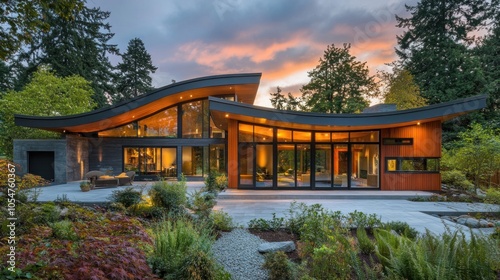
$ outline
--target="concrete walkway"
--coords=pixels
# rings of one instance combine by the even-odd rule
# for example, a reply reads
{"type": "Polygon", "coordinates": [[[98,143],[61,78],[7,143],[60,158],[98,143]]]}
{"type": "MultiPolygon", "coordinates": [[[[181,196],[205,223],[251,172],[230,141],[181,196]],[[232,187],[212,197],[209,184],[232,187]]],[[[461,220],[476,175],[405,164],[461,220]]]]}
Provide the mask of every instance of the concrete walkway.
{"type": "MultiPolygon", "coordinates": [[[[292,201],[305,202],[309,205],[319,203],[326,209],[334,211],[338,210],[345,214],[352,212],[356,210],[368,214],[377,214],[383,222],[392,221],[402,221],[406,222],[420,232],[425,232],[426,228],[436,234],[440,234],[449,229],[454,230],[459,228],[467,231],[469,229],[440,219],[425,213],[438,213],[457,214],[475,212],[491,212],[500,211],[500,206],[476,203],[434,202],[413,202],[406,199],[410,197],[425,197],[433,195],[427,192],[355,191],[282,191],[228,190],[219,195],[218,203],[214,209],[226,211],[238,225],[246,226],[251,219],[258,218],[271,219],[274,212],[278,217],[285,217],[292,201]]],[[[126,187],[98,189],[82,193],[79,187],[80,182],[71,182],[66,184],[39,188],[41,192],[38,197],[38,201],[52,201],[56,199],[65,197],[70,200],[76,202],[94,203],[107,202],[112,191],[126,187]]],[[[204,182],[187,182],[188,194],[204,186],[204,182]]],[[[134,182],[134,188],[143,189],[145,194],[153,182],[134,182]]]]}

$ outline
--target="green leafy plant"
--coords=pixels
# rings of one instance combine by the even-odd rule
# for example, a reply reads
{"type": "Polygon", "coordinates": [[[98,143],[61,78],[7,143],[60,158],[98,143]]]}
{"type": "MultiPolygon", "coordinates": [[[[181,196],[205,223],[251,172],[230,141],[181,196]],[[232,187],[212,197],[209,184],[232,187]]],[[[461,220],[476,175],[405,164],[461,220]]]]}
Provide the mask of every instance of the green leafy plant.
{"type": "Polygon", "coordinates": [[[53,232],[53,236],[56,238],[60,239],[65,240],[75,241],[79,239],[73,227],[73,223],[71,221],[65,220],[61,220],[63,221],[60,221],[49,224],[53,232]]]}
{"type": "Polygon", "coordinates": [[[496,272],[500,267],[499,254],[500,256],[500,244],[498,240],[477,236],[472,232],[466,235],[458,231],[451,233],[445,233],[440,236],[435,236],[429,232],[414,240],[395,234],[383,229],[375,229],[375,236],[377,244],[376,253],[384,266],[389,278],[418,279],[496,279],[496,272]]]}
{"type": "Polygon", "coordinates": [[[406,222],[396,221],[389,221],[391,222],[384,223],[383,227],[388,230],[392,230],[396,232],[397,234],[402,235],[408,238],[413,240],[417,238],[419,234],[419,232],[413,228],[409,226],[406,222]]]}
{"type": "Polygon", "coordinates": [[[188,207],[201,217],[206,218],[210,215],[212,209],[216,204],[216,196],[214,193],[201,190],[198,190],[191,194],[190,198],[188,201],[188,207]]]}
{"type": "Polygon", "coordinates": [[[366,230],[364,227],[358,227],[356,231],[356,234],[358,243],[360,250],[363,254],[369,255],[375,251],[375,245],[373,241],[368,237],[366,230]]]}
{"type": "Polygon", "coordinates": [[[355,211],[348,214],[348,222],[350,227],[357,228],[362,227],[371,229],[377,227],[381,227],[382,223],[380,219],[376,214],[372,214],[368,215],[362,212],[355,210],[355,211]]]}
{"type": "Polygon", "coordinates": [[[190,222],[182,219],[173,222],[166,220],[159,223],[153,228],[154,245],[152,255],[149,259],[149,262],[156,274],[166,279],[192,279],[193,275],[203,275],[210,278],[204,279],[212,279],[214,274],[210,274],[208,270],[214,271],[218,269],[215,264],[211,259],[211,246],[213,239],[208,229],[198,229],[190,222]],[[206,267],[199,267],[202,263],[206,267]]]}
{"type": "Polygon", "coordinates": [[[128,208],[132,206],[134,206],[141,202],[142,198],[142,194],[141,192],[134,189],[135,188],[131,186],[121,190],[117,190],[113,191],[110,198],[112,202],[120,203],[126,208],[128,208]]]}
{"type": "Polygon", "coordinates": [[[84,181],[80,183],[80,188],[82,192],[87,192],[91,190],[91,186],[90,182],[84,181]]]}
{"type": "Polygon", "coordinates": [[[466,176],[461,171],[457,170],[450,170],[446,171],[442,171],[441,174],[441,179],[442,183],[451,186],[458,188],[462,190],[469,190],[475,186],[466,178],[466,176]]]}
{"type": "Polygon", "coordinates": [[[486,195],[485,202],[489,203],[494,204],[500,205],[500,190],[498,189],[490,188],[486,190],[486,195]]]}
{"type": "Polygon", "coordinates": [[[211,170],[205,180],[205,185],[204,190],[208,191],[209,192],[217,193],[222,191],[226,189],[228,184],[227,177],[225,174],[217,172],[218,171],[211,170]]]}
{"type": "Polygon", "coordinates": [[[235,226],[232,217],[227,213],[221,210],[215,210],[211,212],[209,217],[213,224],[215,230],[226,231],[231,231],[235,226]]]}
{"type": "Polygon", "coordinates": [[[293,267],[292,269],[293,264],[289,261],[287,256],[283,251],[274,252],[268,253],[264,256],[264,262],[262,267],[268,271],[269,279],[272,280],[285,280],[292,279],[293,271],[293,267]]]}
{"type": "Polygon", "coordinates": [[[151,197],[151,201],[154,206],[166,208],[167,212],[172,212],[176,213],[182,211],[186,205],[187,197],[186,198],[187,189],[185,181],[181,181],[177,182],[159,181],[154,183],[149,192],[149,196],[151,197]]]}
{"type": "Polygon", "coordinates": [[[252,229],[263,231],[276,231],[284,227],[285,225],[285,218],[281,217],[276,217],[276,213],[271,214],[273,215],[272,219],[267,220],[262,218],[255,218],[249,221],[248,227],[252,229]]]}

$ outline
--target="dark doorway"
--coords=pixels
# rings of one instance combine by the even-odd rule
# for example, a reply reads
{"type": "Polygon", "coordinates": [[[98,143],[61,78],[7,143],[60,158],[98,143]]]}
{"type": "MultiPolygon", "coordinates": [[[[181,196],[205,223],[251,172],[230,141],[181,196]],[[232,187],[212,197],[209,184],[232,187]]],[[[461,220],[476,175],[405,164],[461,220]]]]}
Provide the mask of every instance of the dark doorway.
{"type": "Polygon", "coordinates": [[[28,172],[35,175],[38,175],[49,181],[54,181],[54,151],[29,151],[28,154],[28,172]]]}

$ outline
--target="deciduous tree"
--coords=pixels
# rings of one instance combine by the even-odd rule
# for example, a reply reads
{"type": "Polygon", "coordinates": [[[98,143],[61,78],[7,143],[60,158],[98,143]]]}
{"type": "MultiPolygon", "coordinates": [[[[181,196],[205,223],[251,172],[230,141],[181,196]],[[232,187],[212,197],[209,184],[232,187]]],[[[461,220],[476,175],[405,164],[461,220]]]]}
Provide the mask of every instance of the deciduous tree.
{"type": "Polygon", "coordinates": [[[0,101],[0,152],[4,154],[9,158],[12,158],[13,139],[50,138],[59,137],[59,134],[43,130],[23,127],[19,127],[14,124],[14,114],[20,114],[42,116],[51,116],[68,115],[82,113],[91,110],[95,104],[92,99],[93,91],[88,81],[78,76],[71,76],[63,78],[56,77],[52,72],[42,69],[34,74],[30,83],[20,92],[11,91],[4,95],[0,101]]]}
{"type": "Polygon", "coordinates": [[[319,65],[314,69],[308,73],[311,80],[308,84],[304,85],[301,90],[306,110],[314,112],[333,113],[351,113],[358,112],[367,107],[369,103],[367,98],[377,95],[377,85],[374,80],[374,77],[369,75],[369,71],[365,62],[360,62],[353,56],[349,53],[350,45],[345,43],[340,49],[333,44],[328,46],[322,58],[320,58],[319,65]]]}
{"type": "Polygon", "coordinates": [[[39,32],[34,34],[30,44],[24,47],[22,51],[18,53],[15,65],[19,73],[17,87],[19,91],[30,79],[31,74],[41,65],[49,65],[58,76],[65,77],[78,75],[90,82],[94,92],[93,98],[96,104],[101,107],[109,103],[109,94],[113,93],[113,68],[108,59],[108,54],[118,54],[117,46],[109,43],[114,34],[110,32],[111,26],[106,21],[110,14],[97,8],[90,8],[85,6],[80,10],[73,11],[69,20],[49,10],[44,11],[45,20],[51,28],[46,32],[39,32]]]}
{"type": "Polygon", "coordinates": [[[426,106],[426,101],[420,94],[419,88],[416,84],[411,73],[407,70],[401,68],[394,64],[392,64],[393,68],[391,72],[380,71],[379,76],[385,85],[385,89],[383,93],[384,101],[386,103],[391,103],[396,104],[398,110],[402,110],[426,106]]]}

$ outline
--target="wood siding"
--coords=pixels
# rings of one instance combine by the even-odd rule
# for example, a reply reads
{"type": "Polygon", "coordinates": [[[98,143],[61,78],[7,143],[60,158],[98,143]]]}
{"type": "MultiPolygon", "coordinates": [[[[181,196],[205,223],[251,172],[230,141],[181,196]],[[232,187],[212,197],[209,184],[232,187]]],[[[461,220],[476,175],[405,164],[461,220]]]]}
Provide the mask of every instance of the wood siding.
{"type": "Polygon", "coordinates": [[[238,173],[239,175],[238,168],[238,122],[235,120],[228,120],[228,162],[227,166],[228,172],[228,187],[236,189],[238,186],[238,173]]]}
{"type": "Polygon", "coordinates": [[[397,128],[385,129],[381,130],[381,141],[385,138],[413,138],[413,145],[382,145],[381,152],[381,158],[384,159],[380,162],[381,172],[381,190],[431,190],[436,191],[440,190],[441,182],[441,177],[439,173],[388,173],[385,169],[386,158],[391,157],[441,157],[441,142],[442,130],[440,121],[436,121],[417,125],[397,128]]]}

